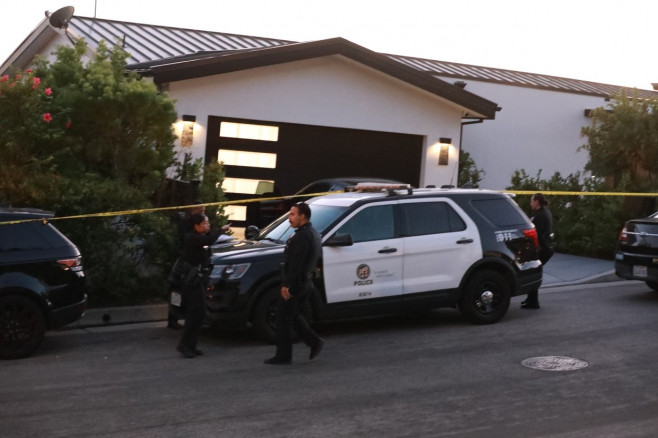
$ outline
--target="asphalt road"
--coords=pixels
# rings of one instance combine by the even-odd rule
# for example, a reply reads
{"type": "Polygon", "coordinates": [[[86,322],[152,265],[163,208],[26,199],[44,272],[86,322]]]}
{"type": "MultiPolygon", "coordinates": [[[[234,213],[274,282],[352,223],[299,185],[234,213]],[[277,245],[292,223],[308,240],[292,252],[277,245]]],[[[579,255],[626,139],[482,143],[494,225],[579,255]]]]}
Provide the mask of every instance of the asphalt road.
{"type": "Polygon", "coordinates": [[[520,310],[521,297],[513,299],[513,307],[502,322],[489,326],[474,326],[464,322],[456,311],[447,309],[420,315],[393,317],[321,325],[318,330],[328,343],[316,362],[308,362],[308,348],[297,345],[292,366],[268,366],[261,363],[275,351],[244,333],[206,332],[199,346],[206,352],[201,358],[183,359],[174,351],[178,335],[158,323],[60,332],[49,335],[35,356],[22,360],[0,362],[0,437],[460,437],[562,437],[651,437],[658,431],[658,348],[658,295],[639,282],[618,282],[593,285],[549,288],[540,292],[542,310],[520,310]],[[542,371],[521,365],[525,358],[562,356],[586,361],[586,367],[568,371],[542,371]]]}

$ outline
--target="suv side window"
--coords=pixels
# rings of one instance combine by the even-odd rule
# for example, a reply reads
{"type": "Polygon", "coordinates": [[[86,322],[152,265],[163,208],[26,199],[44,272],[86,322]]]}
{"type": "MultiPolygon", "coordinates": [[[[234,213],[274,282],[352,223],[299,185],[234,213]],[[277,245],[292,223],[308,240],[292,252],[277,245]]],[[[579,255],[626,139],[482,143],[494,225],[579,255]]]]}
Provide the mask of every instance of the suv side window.
{"type": "Polygon", "coordinates": [[[323,193],[330,191],[331,187],[331,183],[322,182],[324,183],[317,183],[312,185],[307,188],[302,190],[299,194],[323,193]]]}
{"type": "Polygon", "coordinates": [[[395,237],[394,220],[394,205],[384,205],[367,207],[360,211],[336,231],[336,236],[350,234],[354,243],[378,240],[391,239],[395,237]]]}
{"type": "Polygon", "coordinates": [[[0,226],[0,251],[4,252],[20,250],[32,250],[48,248],[42,236],[35,229],[34,224],[28,223],[19,223],[21,224],[6,225],[0,226]]]}
{"type": "Polygon", "coordinates": [[[496,226],[505,227],[526,223],[527,219],[523,217],[522,211],[520,209],[513,201],[507,198],[497,198],[493,199],[482,199],[472,201],[473,207],[483,216],[496,226]]]}
{"type": "Polygon", "coordinates": [[[0,226],[0,252],[5,252],[19,250],[37,250],[68,247],[68,240],[50,223],[44,224],[37,222],[29,222],[0,226]]]}
{"type": "Polygon", "coordinates": [[[415,236],[444,233],[462,231],[466,229],[465,223],[453,208],[445,202],[424,202],[422,203],[404,203],[400,205],[405,227],[403,235],[408,236],[415,236]]]}

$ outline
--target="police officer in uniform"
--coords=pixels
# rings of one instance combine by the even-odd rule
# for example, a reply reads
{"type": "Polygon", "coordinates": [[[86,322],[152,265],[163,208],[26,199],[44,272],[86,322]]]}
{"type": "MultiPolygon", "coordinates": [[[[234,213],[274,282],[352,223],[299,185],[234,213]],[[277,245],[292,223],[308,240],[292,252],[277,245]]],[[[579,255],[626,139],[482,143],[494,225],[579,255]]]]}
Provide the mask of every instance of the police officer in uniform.
{"type": "MultiPolygon", "coordinates": [[[[552,233],[553,221],[551,212],[547,207],[548,201],[542,193],[535,193],[531,199],[531,208],[534,213],[531,219],[536,229],[538,241],[538,254],[542,265],[545,265],[554,253],[552,242],[552,233]]],[[[540,309],[538,298],[538,289],[529,292],[526,299],[521,304],[522,309],[540,309]]]]}
{"type": "MultiPolygon", "coordinates": [[[[178,217],[177,229],[178,235],[177,235],[179,250],[179,257],[183,256],[185,238],[188,233],[194,231],[194,228],[192,222],[192,217],[196,214],[205,214],[205,205],[201,205],[201,201],[195,200],[192,202],[196,205],[187,209],[182,215],[178,217]]],[[[183,326],[178,321],[179,317],[172,304],[169,304],[168,321],[167,328],[174,330],[182,330],[183,326]]],[[[172,285],[175,290],[179,290],[181,285],[172,285]]]]}
{"type": "Polygon", "coordinates": [[[321,241],[319,233],[315,230],[310,222],[311,210],[306,203],[300,202],[291,207],[288,219],[292,227],[297,229],[289,238],[284,252],[283,276],[280,297],[277,304],[276,327],[276,354],[271,358],[265,360],[265,364],[290,364],[292,360],[292,354],[293,328],[301,338],[311,348],[309,359],[313,360],[318,356],[324,345],[325,341],[321,338],[310,328],[301,311],[313,290],[312,280],[316,265],[321,253],[321,241]]]}
{"type": "Polygon", "coordinates": [[[205,288],[205,282],[203,267],[209,264],[209,255],[207,247],[216,241],[220,234],[228,230],[230,225],[225,225],[221,229],[210,232],[210,224],[207,216],[199,213],[191,216],[192,230],[185,236],[183,248],[183,260],[188,268],[182,283],[183,298],[185,303],[185,323],[182,334],[177,350],[186,358],[193,358],[203,353],[196,346],[205,317],[205,308],[203,296],[205,288]]]}

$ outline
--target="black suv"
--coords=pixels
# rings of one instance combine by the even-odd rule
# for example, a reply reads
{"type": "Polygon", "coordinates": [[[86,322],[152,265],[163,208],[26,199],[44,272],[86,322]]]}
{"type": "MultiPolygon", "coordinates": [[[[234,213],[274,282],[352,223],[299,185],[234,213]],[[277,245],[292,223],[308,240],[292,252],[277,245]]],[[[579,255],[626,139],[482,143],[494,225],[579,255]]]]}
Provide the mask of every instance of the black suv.
{"type": "Polygon", "coordinates": [[[80,253],[75,245],[46,220],[54,215],[44,210],[28,209],[0,208],[0,222],[10,222],[0,225],[0,358],[11,359],[27,356],[34,352],[43,339],[45,330],[59,328],[80,319],[85,312],[87,300],[84,285],[84,276],[80,253]]]}
{"type": "Polygon", "coordinates": [[[648,217],[630,220],[626,222],[619,236],[615,257],[615,271],[620,278],[643,281],[654,290],[658,292],[658,211],[648,217]]]}
{"type": "MultiPolygon", "coordinates": [[[[316,321],[444,307],[458,307],[466,318],[476,324],[496,323],[507,313],[511,297],[539,288],[542,281],[542,266],[537,254],[537,239],[535,227],[509,195],[485,190],[447,189],[417,189],[374,186],[363,190],[357,187],[357,191],[317,197],[307,201],[312,211],[311,221],[322,236],[322,257],[318,264],[314,280],[317,290],[306,310],[311,320],[316,321]]],[[[207,316],[212,323],[243,327],[251,325],[267,340],[274,338],[274,310],[280,287],[280,270],[285,242],[293,231],[285,214],[260,232],[255,239],[229,242],[211,247],[213,268],[206,298],[207,316]]]]}

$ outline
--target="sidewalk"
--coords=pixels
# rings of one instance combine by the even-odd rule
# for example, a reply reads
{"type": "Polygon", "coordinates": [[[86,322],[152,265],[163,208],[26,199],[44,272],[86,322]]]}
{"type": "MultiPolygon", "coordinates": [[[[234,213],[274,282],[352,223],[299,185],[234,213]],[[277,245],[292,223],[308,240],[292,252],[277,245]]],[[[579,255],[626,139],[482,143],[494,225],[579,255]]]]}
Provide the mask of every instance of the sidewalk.
{"type": "Polygon", "coordinates": [[[579,284],[595,283],[622,280],[614,274],[614,260],[606,260],[570,255],[556,253],[546,265],[544,268],[542,288],[579,284]]]}
{"type": "MultiPolygon", "coordinates": [[[[604,260],[556,253],[544,268],[543,283],[542,288],[554,287],[578,284],[596,283],[621,280],[614,274],[614,262],[610,260],[604,260]]],[[[97,308],[89,309],[81,320],[66,327],[68,328],[79,328],[158,321],[166,321],[168,310],[168,304],[153,305],[110,308],[97,308]]]]}

